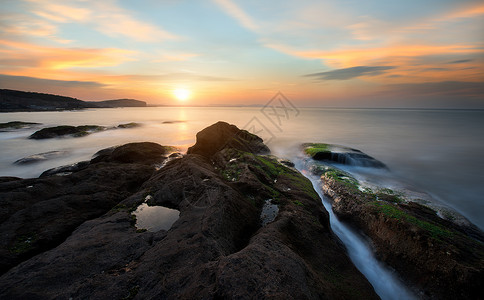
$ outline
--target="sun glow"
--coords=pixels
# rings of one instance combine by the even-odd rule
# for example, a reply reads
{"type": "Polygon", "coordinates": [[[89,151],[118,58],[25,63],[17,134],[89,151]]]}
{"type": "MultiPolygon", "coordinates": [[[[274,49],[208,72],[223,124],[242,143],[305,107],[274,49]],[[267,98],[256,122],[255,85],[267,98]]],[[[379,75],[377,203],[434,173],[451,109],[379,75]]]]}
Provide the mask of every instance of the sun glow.
{"type": "Polygon", "coordinates": [[[177,100],[182,101],[184,101],[188,99],[191,95],[191,91],[190,91],[187,89],[182,88],[178,88],[173,91],[173,94],[177,100]]]}

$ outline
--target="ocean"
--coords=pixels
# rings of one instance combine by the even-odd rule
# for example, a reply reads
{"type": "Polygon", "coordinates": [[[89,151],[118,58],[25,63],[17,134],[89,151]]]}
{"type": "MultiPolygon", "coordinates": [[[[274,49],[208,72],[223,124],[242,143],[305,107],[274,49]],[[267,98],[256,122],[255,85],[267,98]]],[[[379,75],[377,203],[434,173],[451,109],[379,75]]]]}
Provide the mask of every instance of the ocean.
{"type": "Polygon", "coordinates": [[[43,124],[34,128],[0,132],[0,176],[37,177],[47,169],[88,159],[100,149],[130,142],[150,141],[179,147],[182,152],[195,143],[196,133],[219,120],[225,121],[246,129],[261,136],[275,155],[294,160],[298,153],[298,146],[305,142],[317,142],[332,143],[356,148],[381,161],[389,167],[392,182],[399,182],[414,189],[428,194],[437,201],[456,210],[484,230],[484,155],[484,110],[354,109],[275,107],[157,107],[102,109],[91,109],[80,111],[0,113],[0,123],[12,121],[39,122],[43,124]],[[140,123],[141,127],[124,129],[111,129],[78,138],[64,138],[40,140],[28,139],[29,135],[43,127],[61,125],[99,125],[111,127],[130,122],[140,123]],[[20,165],[13,162],[25,157],[50,151],[61,151],[58,155],[47,160],[35,163],[20,165]]]}

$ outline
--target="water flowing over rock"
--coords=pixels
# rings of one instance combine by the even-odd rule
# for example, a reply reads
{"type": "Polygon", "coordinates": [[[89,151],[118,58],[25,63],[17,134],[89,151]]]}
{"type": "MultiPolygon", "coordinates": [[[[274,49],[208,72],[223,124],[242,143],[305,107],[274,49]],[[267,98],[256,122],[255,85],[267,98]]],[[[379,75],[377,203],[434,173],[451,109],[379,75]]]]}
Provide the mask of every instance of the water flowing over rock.
{"type": "Polygon", "coordinates": [[[478,299],[482,294],[482,287],[484,283],[484,234],[475,226],[469,223],[458,222],[451,216],[439,216],[436,211],[429,207],[411,200],[406,199],[405,195],[387,188],[371,189],[363,185],[349,173],[330,165],[317,164],[311,170],[316,174],[321,175],[323,193],[332,199],[332,207],[335,214],[342,220],[362,231],[371,239],[378,258],[392,267],[412,286],[416,287],[421,299],[478,299]]]}
{"type": "Polygon", "coordinates": [[[33,133],[29,138],[34,139],[46,139],[66,136],[79,137],[85,136],[94,132],[101,131],[105,130],[106,128],[102,126],[93,125],[71,126],[65,125],[61,125],[63,126],[59,126],[44,128],[33,133]]]}
{"type": "Polygon", "coordinates": [[[368,155],[364,153],[359,150],[342,146],[329,144],[319,143],[307,143],[302,145],[304,152],[308,155],[315,160],[326,161],[349,165],[368,167],[379,168],[386,168],[385,164],[368,155]]]}
{"type": "Polygon", "coordinates": [[[64,151],[50,151],[48,152],[40,153],[32,155],[19,159],[13,163],[17,164],[29,164],[38,162],[62,156],[66,154],[68,152],[64,151]]]}
{"type": "Polygon", "coordinates": [[[40,123],[28,122],[16,121],[13,121],[5,123],[0,123],[0,132],[3,131],[8,131],[22,129],[31,128],[40,125],[40,123]]]}
{"type": "Polygon", "coordinates": [[[329,227],[328,215],[310,181],[293,169],[280,163],[272,156],[256,154],[269,151],[259,138],[226,123],[219,122],[197,134],[197,142],[185,156],[175,157],[157,171],[153,165],[165,148],[148,143],[137,143],[104,150],[85,167],[66,176],[48,176],[36,179],[12,179],[0,180],[2,238],[0,242],[2,274],[0,278],[0,299],[44,298],[141,299],[237,298],[242,299],[269,298],[320,299],[378,299],[371,286],[351,263],[340,243],[329,227]],[[142,203],[180,210],[179,218],[170,229],[153,232],[136,229],[132,213],[142,203]],[[276,216],[261,226],[261,214],[267,199],[279,208],[276,216]],[[117,152],[130,154],[118,156],[117,152]]]}

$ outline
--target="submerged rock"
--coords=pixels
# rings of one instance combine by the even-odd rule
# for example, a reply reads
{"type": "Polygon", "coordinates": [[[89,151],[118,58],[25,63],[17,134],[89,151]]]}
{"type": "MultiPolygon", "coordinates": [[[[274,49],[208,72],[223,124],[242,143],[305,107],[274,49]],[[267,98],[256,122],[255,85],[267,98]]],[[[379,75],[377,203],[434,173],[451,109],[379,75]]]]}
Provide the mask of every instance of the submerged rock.
{"type": "Polygon", "coordinates": [[[75,163],[70,165],[62,166],[50,169],[43,172],[39,177],[45,177],[55,175],[59,176],[63,176],[68,175],[81,170],[89,166],[90,161],[80,161],[82,162],[75,163]]]}
{"type": "Polygon", "coordinates": [[[73,126],[64,125],[60,126],[44,128],[33,133],[29,138],[32,139],[46,139],[66,136],[68,135],[74,137],[80,137],[85,136],[94,132],[101,131],[105,130],[106,128],[102,126],[93,125],[73,126]]]}
{"type": "Polygon", "coordinates": [[[28,164],[35,163],[64,155],[68,152],[64,151],[50,151],[48,152],[47,152],[31,155],[20,159],[14,162],[14,164],[28,164]]]}
{"type": "Polygon", "coordinates": [[[5,123],[0,123],[0,131],[11,130],[28,128],[32,128],[33,127],[42,124],[40,123],[28,122],[16,121],[13,121],[5,123]]]}
{"type": "Polygon", "coordinates": [[[349,165],[368,167],[379,168],[386,168],[385,164],[366,154],[356,149],[341,146],[337,145],[320,143],[306,143],[302,145],[304,153],[316,160],[326,161],[349,165]]]}
{"type": "Polygon", "coordinates": [[[435,210],[405,198],[405,195],[387,188],[371,189],[363,186],[350,174],[332,166],[319,166],[312,168],[313,173],[321,175],[323,193],[332,199],[332,207],[335,214],[342,220],[351,224],[363,232],[371,239],[378,258],[394,268],[407,282],[411,286],[415,287],[421,299],[478,299],[481,295],[484,276],[484,235],[475,225],[462,225],[440,217],[435,210]]]}
{"type": "Polygon", "coordinates": [[[119,128],[123,128],[121,129],[129,128],[133,128],[140,127],[141,125],[140,123],[130,122],[131,123],[120,124],[116,127],[119,128]]]}
{"type": "MultiPolygon", "coordinates": [[[[377,299],[372,287],[352,264],[341,245],[330,229],[328,215],[310,181],[294,170],[285,166],[272,157],[254,154],[245,149],[267,150],[260,140],[225,123],[209,129],[214,135],[209,138],[204,133],[188,154],[170,161],[158,171],[137,161],[115,160],[116,148],[104,151],[101,160],[67,176],[7,181],[0,184],[2,211],[0,226],[2,230],[1,253],[4,274],[0,278],[0,298],[76,298],[111,299],[134,298],[140,299],[235,298],[245,299],[264,298],[325,299],[377,299]],[[132,212],[145,201],[147,205],[162,206],[179,210],[180,216],[170,229],[153,232],[136,229],[132,212]],[[268,198],[279,208],[277,213],[261,227],[261,213],[268,198]]],[[[145,146],[155,149],[151,144],[134,148],[141,150],[138,156],[142,163],[149,161],[142,153],[145,146]]]]}

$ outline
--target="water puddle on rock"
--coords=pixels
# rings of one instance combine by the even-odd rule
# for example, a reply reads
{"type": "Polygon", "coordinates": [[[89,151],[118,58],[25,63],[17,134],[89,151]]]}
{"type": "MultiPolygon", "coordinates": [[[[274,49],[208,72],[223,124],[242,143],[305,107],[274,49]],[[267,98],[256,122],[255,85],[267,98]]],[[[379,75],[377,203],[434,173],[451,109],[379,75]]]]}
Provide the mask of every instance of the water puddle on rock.
{"type": "Polygon", "coordinates": [[[156,232],[160,230],[169,230],[175,221],[179,219],[180,211],[161,206],[150,206],[146,203],[142,203],[133,213],[136,217],[136,227],[139,229],[145,229],[151,232],[156,232]]]}
{"type": "Polygon", "coordinates": [[[272,203],[272,199],[268,199],[270,200],[266,200],[262,209],[260,217],[262,227],[266,225],[274,220],[278,213],[279,209],[278,205],[272,203]]]}

